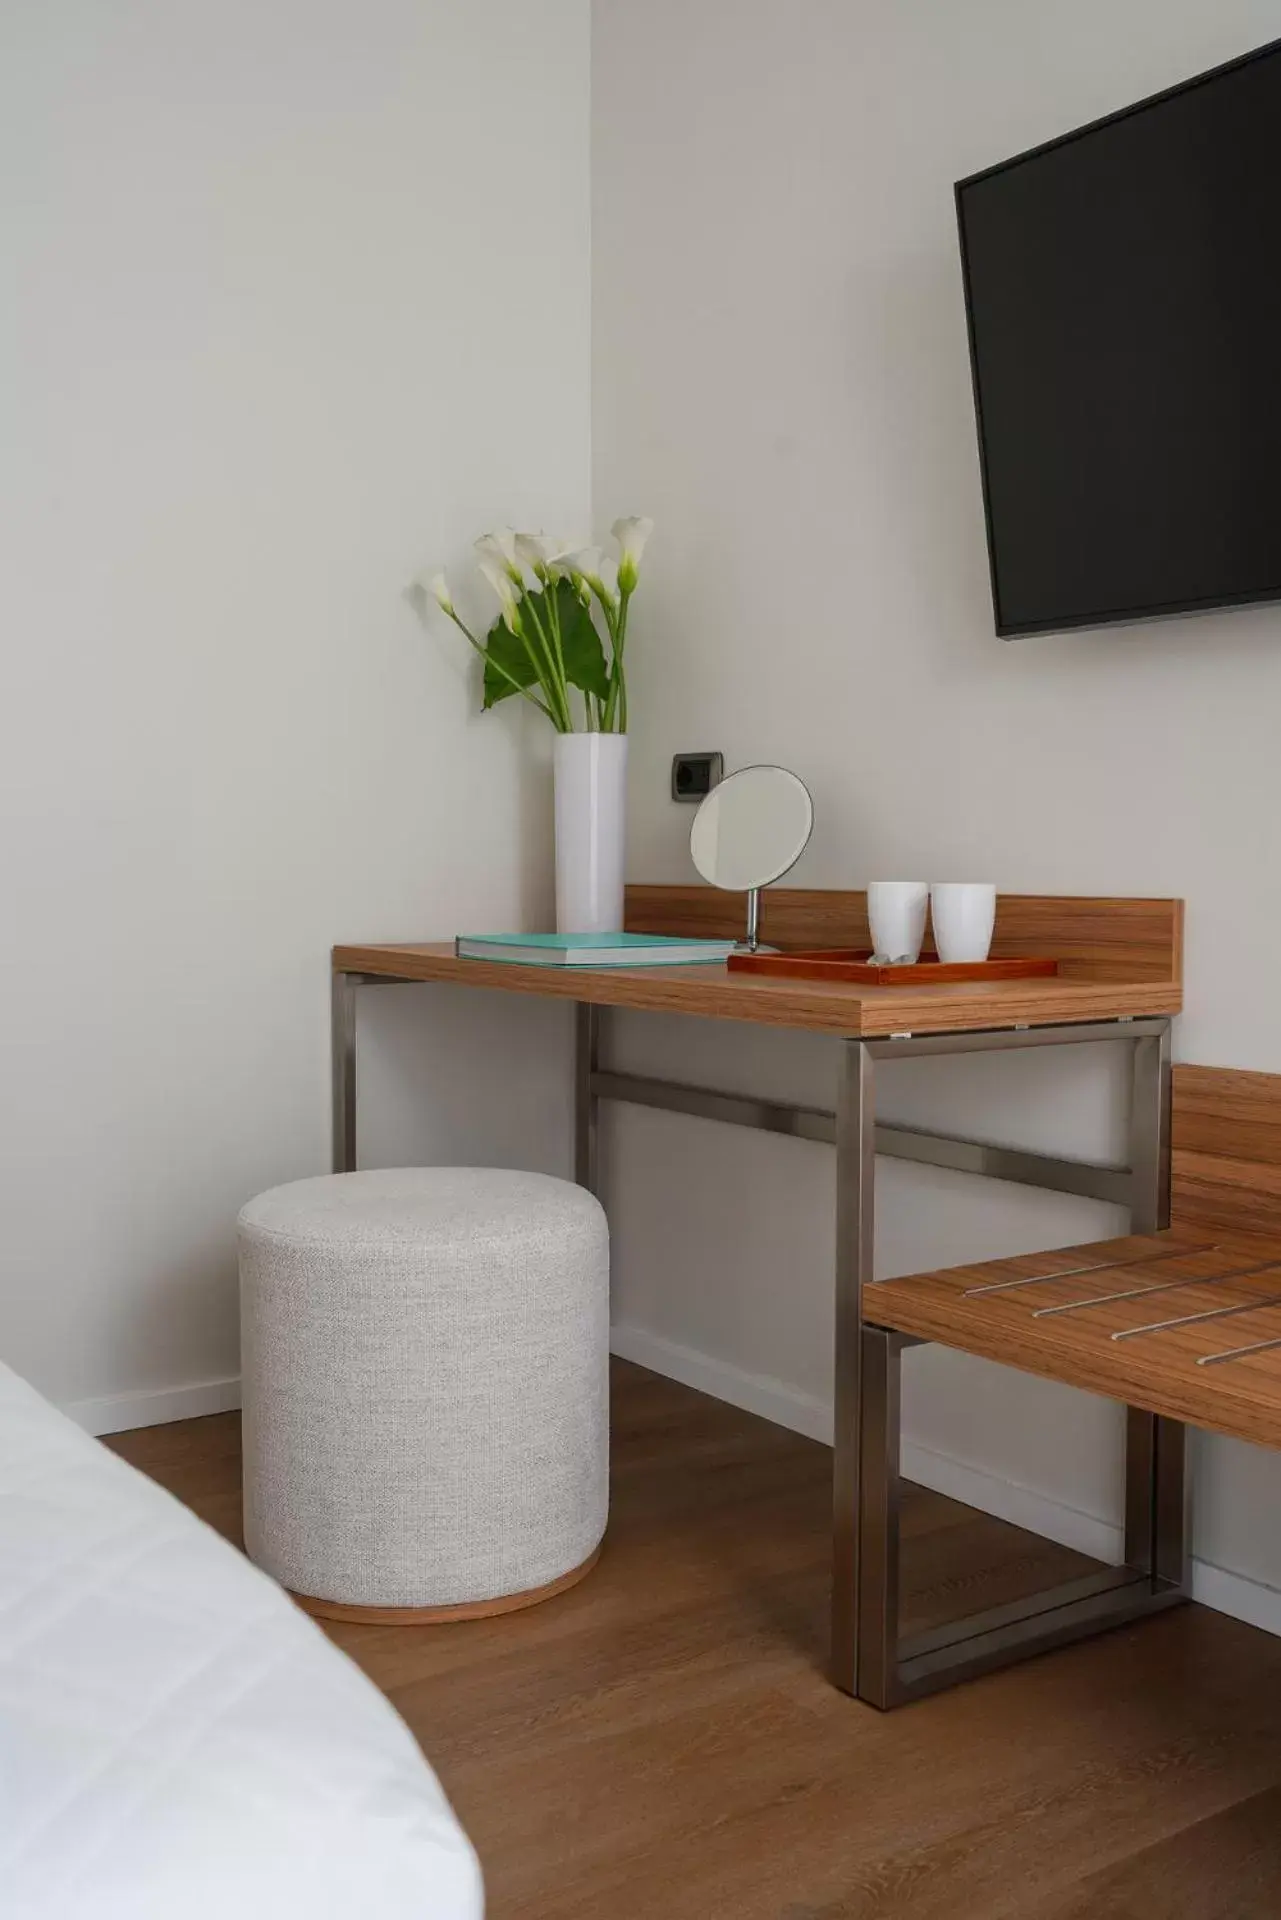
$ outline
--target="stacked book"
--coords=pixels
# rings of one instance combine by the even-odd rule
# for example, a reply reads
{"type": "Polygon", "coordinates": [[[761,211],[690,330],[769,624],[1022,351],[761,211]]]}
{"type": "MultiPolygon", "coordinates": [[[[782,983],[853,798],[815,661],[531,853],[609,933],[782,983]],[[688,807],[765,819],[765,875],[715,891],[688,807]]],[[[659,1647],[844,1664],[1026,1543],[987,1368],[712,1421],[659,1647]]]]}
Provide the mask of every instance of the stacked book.
{"type": "Polygon", "coordinates": [[[539,966],[595,968],[714,964],[726,961],[736,943],[731,940],[620,933],[574,933],[566,934],[504,934],[457,937],[455,945],[458,958],[539,966]]]}

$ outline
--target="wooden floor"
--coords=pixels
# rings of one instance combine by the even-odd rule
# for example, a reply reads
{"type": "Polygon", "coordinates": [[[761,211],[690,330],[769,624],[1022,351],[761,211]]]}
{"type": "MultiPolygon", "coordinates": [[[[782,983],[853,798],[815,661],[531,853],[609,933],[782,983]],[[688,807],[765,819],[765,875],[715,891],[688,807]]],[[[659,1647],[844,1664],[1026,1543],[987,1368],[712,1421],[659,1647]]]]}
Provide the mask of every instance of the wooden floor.
{"type": "MultiPolygon", "coordinates": [[[[1249,1920],[1281,1915],[1281,1640],[1191,1606],[885,1716],[845,1699],[825,1681],[829,1456],[823,1448],[630,1366],[616,1370],[613,1514],[601,1566],[579,1589],[527,1613],[448,1627],[335,1626],[329,1631],[390,1697],[421,1739],[485,1863],[492,1920],[993,1920],[1249,1920]]],[[[905,1586],[914,1625],[981,1607],[1056,1579],[1074,1557],[928,1492],[907,1500],[905,1586]]],[[[109,1442],[232,1538],[239,1534],[237,1417],[222,1416],[124,1434],[109,1442]]]]}

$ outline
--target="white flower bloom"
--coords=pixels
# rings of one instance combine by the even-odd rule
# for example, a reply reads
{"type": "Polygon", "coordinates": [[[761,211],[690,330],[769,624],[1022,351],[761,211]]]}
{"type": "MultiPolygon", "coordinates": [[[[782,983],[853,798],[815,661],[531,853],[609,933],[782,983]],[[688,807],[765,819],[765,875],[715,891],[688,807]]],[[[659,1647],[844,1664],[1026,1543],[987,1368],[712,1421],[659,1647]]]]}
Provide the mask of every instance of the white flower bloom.
{"type": "Polygon", "coordinates": [[[588,581],[578,564],[579,555],[571,550],[556,556],[549,564],[549,571],[553,580],[569,582],[584,607],[591,608],[591,589],[588,581]]]}
{"type": "Polygon", "coordinates": [[[563,556],[562,564],[569,572],[580,574],[589,579],[598,574],[602,563],[602,551],[599,547],[590,546],[571,551],[563,556]]]}
{"type": "Polygon", "coordinates": [[[567,543],[557,537],[540,534],[517,533],[514,537],[514,551],[516,560],[536,573],[540,573],[549,569],[569,551],[567,543]]]}
{"type": "Polygon", "coordinates": [[[612,603],[617,599],[618,583],[616,563],[603,555],[600,547],[587,547],[565,556],[561,564],[575,582],[584,581],[602,598],[612,603]]]}
{"type": "Polygon", "coordinates": [[[625,517],[615,521],[611,530],[620,547],[620,556],[618,565],[620,589],[629,595],[637,584],[639,565],[646,544],[653,530],[653,520],[645,517],[625,517]]]}
{"type": "Polygon", "coordinates": [[[499,598],[503,620],[513,634],[519,631],[518,603],[511,571],[503,557],[490,551],[479,551],[483,543],[477,542],[479,569],[499,598]]]}
{"type": "Polygon", "coordinates": [[[428,575],[420,575],[416,584],[433,596],[443,612],[452,617],[455,611],[446,576],[443,571],[437,570],[428,575]]]}
{"type": "Polygon", "coordinates": [[[480,537],[474,544],[477,559],[483,570],[487,558],[504,569],[515,584],[521,584],[521,575],[516,552],[516,536],[510,528],[502,527],[480,537]]]}

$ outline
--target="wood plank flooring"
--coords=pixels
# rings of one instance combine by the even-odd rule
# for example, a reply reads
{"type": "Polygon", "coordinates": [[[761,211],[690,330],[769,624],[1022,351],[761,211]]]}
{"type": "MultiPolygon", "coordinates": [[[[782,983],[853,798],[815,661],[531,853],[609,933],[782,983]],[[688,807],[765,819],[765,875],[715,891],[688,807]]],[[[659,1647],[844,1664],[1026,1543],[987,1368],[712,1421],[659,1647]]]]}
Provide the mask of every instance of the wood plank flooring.
{"type": "MultiPolygon", "coordinates": [[[[531,1612],[447,1627],[332,1626],[329,1631],[391,1698],[420,1738],[485,1862],[491,1920],[1020,1920],[1263,1920],[1281,1914],[1281,1641],[1192,1605],[883,1717],[835,1692],[825,1678],[829,1460],[826,1449],[631,1366],[615,1372],[613,1512],[602,1563],[581,1587],[531,1612]]],[[[905,1597],[913,1629],[1035,1589],[1080,1566],[1075,1556],[933,1494],[914,1490],[906,1501],[905,1597]]],[[[239,1538],[239,1450],[235,1415],[121,1434],[108,1442],[228,1535],[239,1538]]]]}

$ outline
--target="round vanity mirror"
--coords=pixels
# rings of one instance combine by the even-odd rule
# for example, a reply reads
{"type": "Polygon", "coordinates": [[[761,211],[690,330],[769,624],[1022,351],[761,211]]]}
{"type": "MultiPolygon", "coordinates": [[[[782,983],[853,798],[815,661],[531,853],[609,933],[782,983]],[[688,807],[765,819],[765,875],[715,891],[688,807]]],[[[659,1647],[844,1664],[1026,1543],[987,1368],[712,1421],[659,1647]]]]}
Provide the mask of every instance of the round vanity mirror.
{"type": "Polygon", "coordinates": [[[795,774],[778,766],[751,766],[728,776],[702,800],[691,831],[691,856],[700,876],[717,888],[748,893],[747,947],[757,949],[758,890],[788,873],[806,847],[813,828],[813,804],[807,788],[795,774]]]}

